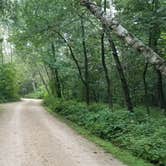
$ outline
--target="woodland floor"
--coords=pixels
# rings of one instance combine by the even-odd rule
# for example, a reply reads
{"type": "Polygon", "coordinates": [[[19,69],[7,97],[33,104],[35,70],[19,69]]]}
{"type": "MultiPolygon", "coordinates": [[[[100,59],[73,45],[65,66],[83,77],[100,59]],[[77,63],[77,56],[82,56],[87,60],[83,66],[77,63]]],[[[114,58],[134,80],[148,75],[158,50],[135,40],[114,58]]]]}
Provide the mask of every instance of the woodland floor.
{"type": "Polygon", "coordinates": [[[88,141],[79,135],[65,124],[49,114],[44,109],[41,104],[41,100],[35,100],[25,99],[20,102],[0,105],[0,166],[124,166],[123,164],[114,158],[92,143],[88,141]]]}

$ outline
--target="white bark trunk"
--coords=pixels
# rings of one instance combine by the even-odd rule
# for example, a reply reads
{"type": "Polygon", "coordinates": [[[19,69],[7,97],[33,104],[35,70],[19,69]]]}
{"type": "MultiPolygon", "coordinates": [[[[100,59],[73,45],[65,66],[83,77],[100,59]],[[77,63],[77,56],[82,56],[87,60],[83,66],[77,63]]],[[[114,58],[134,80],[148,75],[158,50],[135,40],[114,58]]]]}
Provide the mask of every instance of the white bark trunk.
{"type": "Polygon", "coordinates": [[[108,0],[109,6],[109,13],[111,18],[114,18],[116,13],[116,10],[114,5],[113,0],[108,0]]]}
{"type": "MultiPolygon", "coordinates": [[[[83,6],[87,7],[92,14],[97,17],[106,28],[111,30],[122,40],[130,46],[141,53],[150,64],[155,65],[165,76],[166,74],[166,61],[162,58],[149,47],[147,46],[141,41],[132,34],[128,32],[128,30],[123,27],[115,18],[116,17],[109,17],[112,15],[104,14],[104,13],[100,7],[99,7],[94,3],[89,0],[80,0],[83,6]]],[[[110,11],[112,12],[111,9],[110,11]]]]}

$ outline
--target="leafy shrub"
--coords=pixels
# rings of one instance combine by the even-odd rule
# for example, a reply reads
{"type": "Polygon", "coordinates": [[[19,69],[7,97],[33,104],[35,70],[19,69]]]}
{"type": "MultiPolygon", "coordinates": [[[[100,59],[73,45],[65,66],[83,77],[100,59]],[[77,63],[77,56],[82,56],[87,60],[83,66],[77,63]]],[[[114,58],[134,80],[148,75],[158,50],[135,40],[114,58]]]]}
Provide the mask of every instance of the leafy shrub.
{"type": "Polygon", "coordinates": [[[111,111],[107,105],[101,104],[93,104],[87,107],[86,104],[71,100],[67,101],[56,99],[53,97],[46,97],[45,102],[53,111],[57,112],[62,115],[68,119],[85,128],[95,135],[100,137],[111,142],[120,147],[129,151],[134,155],[149,161],[155,165],[164,166],[166,165],[166,119],[163,115],[162,118],[158,119],[149,116],[144,112],[138,109],[136,113],[130,113],[124,109],[120,109],[116,111],[111,111]]]}
{"type": "Polygon", "coordinates": [[[16,76],[15,72],[16,73],[14,66],[10,64],[5,64],[0,66],[0,101],[3,102],[10,101],[14,101],[18,99],[19,98],[18,93],[18,86],[16,76]]]}
{"type": "Polygon", "coordinates": [[[102,110],[106,110],[110,111],[109,107],[108,106],[108,105],[100,103],[94,103],[90,105],[89,104],[88,110],[91,112],[98,112],[102,110]]]}
{"type": "Polygon", "coordinates": [[[34,92],[30,93],[24,96],[27,98],[41,99],[43,99],[46,95],[47,93],[44,87],[42,86],[41,86],[34,92]]]}

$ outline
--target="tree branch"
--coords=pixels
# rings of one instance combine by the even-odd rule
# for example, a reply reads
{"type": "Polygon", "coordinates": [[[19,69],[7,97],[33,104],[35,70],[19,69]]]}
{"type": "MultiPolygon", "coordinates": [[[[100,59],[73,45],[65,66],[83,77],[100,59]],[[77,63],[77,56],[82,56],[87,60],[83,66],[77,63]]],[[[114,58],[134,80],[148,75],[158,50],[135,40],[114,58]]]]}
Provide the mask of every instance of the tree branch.
{"type": "Polygon", "coordinates": [[[92,14],[98,18],[103,25],[108,29],[113,31],[114,35],[115,34],[122,40],[130,46],[141,53],[147,61],[151,64],[156,66],[156,68],[160,70],[165,76],[166,74],[166,61],[162,58],[149,47],[145,45],[142,41],[137,38],[121,25],[115,18],[111,18],[111,17],[107,15],[103,12],[101,7],[99,7],[94,3],[89,0],[80,0],[81,4],[87,8],[92,14]]]}

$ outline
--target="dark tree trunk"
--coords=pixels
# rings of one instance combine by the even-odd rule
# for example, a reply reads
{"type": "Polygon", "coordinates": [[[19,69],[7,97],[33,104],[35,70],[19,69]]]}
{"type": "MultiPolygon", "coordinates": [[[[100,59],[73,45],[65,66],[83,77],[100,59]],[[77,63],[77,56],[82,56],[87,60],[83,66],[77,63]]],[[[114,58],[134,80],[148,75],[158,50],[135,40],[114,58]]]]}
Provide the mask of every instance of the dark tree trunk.
{"type": "Polygon", "coordinates": [[[98,96],[96,93],[96,90],[92,88],[93,98],[93,100],[97,103],[99,101],[98,96]]]}
{"type": "Polygon", "coordinates": [[[108,37],[108,40],[113,53],[113,55],[116,65],[117,70],[119,74],[122,86],[122,87],[124,94],[127,107],[130,112],[133,112],[133,105],[131,100],[130,93],[127,81],[125,77],[123,68],[119,59],[118,53],[113,40],[112,39],[109,33],[107,33],[108,37]]]}
{"type": "Polygon", "coordinates": [[[158,102],[158,106],[161,108],[165,108],[165,100],[163,90],[163,81],[161,72],[157,69],[156,68],[157,78],[158,78],[157,81],[157,90],[158,94],[157,92],[158,102]]]}
{"type": "Polygon", "coordinates": [[[57,95],[56,91],[55,82],[55,74],[53,69],[50,65],[49,67],[51,72],[50,76],[51,75],[50,81],[49,85],[50,84],[51,93],[54,97],[55,96],[57,95]]]}
{"type": "MultiPolygon", "coordinates": [[[[94,1],[88,0],[80,0],[81,4],[87,8],[94,16],[100,20],[101,24],[105,26],[109,32],[112,32],[123,41],[134,49],[138,51],[141,54],[139,55],[143,55],[145,59],[149,62],[149,64],[155,65],[162,73],[162,74],[166,75],[166,67],[165,60],[162,58],[155,52],[149,47],[145,45],[142,41],[137,38],[125,28],[124,28],[116,18],[117,17],[112,18],[107,15],[104,13],[102,8],[98,6],[97,5],[94,1]]],[[[111,10],[110,12],[112,12],[111,10]]]]}
{"type": "MultiPolygon", "coordinates": [[[[160,54],[158,50],[158,41],[160,37],[161,34],[160,27],[157,22],[153,22],[155,23],[152,23],[152,25],[150,29],[149,42],[149,47],[150,47],[156,52],[159,54],[160,54]]],[[[164,108],[165,104],[165,98],[163,90],[163,80],[161,71],[155,66],[155,68],[154,66],[157,76],[157,103],[160,108],[164,108]]],[[[152,7],[152,11],[154,14],[155,17],[157,15],[157,11],[160,7],[160,3],[159,0],[155,0],[154,2],[153,0],[152,7]]]]}
{"type": "Polygon", "coordinates": [[[56,82],[56,90],[58,98],[61,98],[62,97],[61,90],[61,86],[59,76],[58,70],[56,69],[54,69],[56,82]]]}
{"type": "Polygon", "coordinates": [[[101,35],[101,53],[102,63],[105,75],[106,83],[107,83],[107,87],[108,101],[110,107],[112,108],[113,105],[112,98],[111,83],[109,76],[107,67],[105,59],[105,53],[104,38],[105,34],[103,30],[103,33],[101,35]]]}
{"type": "MultiPolygon", "coordinates": [[[[61,39],[63,39],[69,49],[71,56],[78,70],[79,76],[81,81],[85,87],[87,87],[87,85],[86,80],[85,80],[83,75],[82,72],[81,68],[77,59],[73,51],[73,49],[66,39],[65,39],[61,33],[57,31],[55,31],[61,39]]],[[[87,94],[88,97],[89,95],[88,96],[89,90],[87,90],[86,94],[87,94]]],[[[89,99],[87,99],[86,103],[87,101],[87,105],[89,103],[89,99]]],[[[87,89],[90,89],[88,88],[90,87],[86,88],[87,89]]]]}
{"type": "MultiPolygon", "coordinates": [[[[57,97],[61,98],[62,97],[61,90],[61,86],[60,82],[58,69],[56,67],[52,67],[52,71],[54,76],[54,80],[55,82],[54,83],[56,91],[57,97]]],[[[56,62],[55,51],[55,47],[53,42],[51,43],[53,56],[54,62],[56,62]]]]}
{"type": "Polygon", "coordinates": [[[146,77],[148,68],[148,63],[146,63],[145,66],[143,74],[143,78],[144,88],[144,94],[145,92],[144,96],[144,100],[146,107],[148,115],[149,113],[150,115],[150,111],[148,103],[148,86],[146,81],[146,77]]]}
{"type": "Polygon", "coordinates": [[[86,102],[89,106],[90,100],[90,94],[89,79],[89,71],[88,58],[86,45],[85,40],[85,30],[83,18],[81,16],[81,23],[82,37],[82,43],[83,47],[84,59],[85,72],[84,76],[85,74],[84,78],[85,76],[85,84],[86,98],[86,102]]]}
{"type": "Polygon", "coordinates": [[[2,66],[4,64],[4,60],[3,49],[3,45],[2,47],[3,43],[3,38],[0,38],[0,49],[1,61],[2,66]]]}
{"type": "Polygon", "coordinates": [[[50,95],[50,91],[45,80],[44,79],[43,75],[41,73],[39,69],[39,75],[43,84],[45,87],[48,94],[50,95]]]}
{"type": "Polygon", "coordinates": [[[44,69],[46,73],[48,80],[51,81],[51,77],[47,67],[48,66],[44,65],[44,69]]]}

